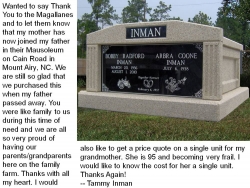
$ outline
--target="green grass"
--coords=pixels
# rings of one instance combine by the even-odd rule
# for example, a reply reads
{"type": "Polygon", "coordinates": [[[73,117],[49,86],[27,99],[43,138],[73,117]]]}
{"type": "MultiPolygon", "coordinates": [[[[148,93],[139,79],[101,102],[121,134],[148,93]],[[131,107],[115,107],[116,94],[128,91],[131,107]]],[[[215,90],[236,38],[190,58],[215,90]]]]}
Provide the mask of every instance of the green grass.
{"type": "Polygon", "coordinates": [[[163,117],[143,115],[106,111],[102,110],[95,110],[82,108],[78,108],[78,124],[77,139],[80,141],[84,140],[121,141],[148,141],[183,140],[189,141],[200,140],[198,141],[207,140],[219,141],[242,140],[250,140],[250,99],[248,99],[228,116],[219,122],[211,122],[163,117]]]}

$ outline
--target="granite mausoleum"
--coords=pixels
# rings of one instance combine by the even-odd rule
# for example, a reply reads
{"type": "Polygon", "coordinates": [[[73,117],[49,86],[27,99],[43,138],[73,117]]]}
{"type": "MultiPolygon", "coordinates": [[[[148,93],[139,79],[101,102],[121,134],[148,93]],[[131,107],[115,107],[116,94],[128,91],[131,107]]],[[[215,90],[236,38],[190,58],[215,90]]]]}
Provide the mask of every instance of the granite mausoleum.
{"type": "Polygon", "coordinates": [[[87,66],[86,70],[87,86],[86,91],[79,92],[79,107],[134,113],[193,119],[212,121],[218,121],[225,117],[242,103],[249,97],[249,88],[240,87],[240,54],[242,49],[242,45],[223,37],[223,30],[219,28],[197,24],[178,21],[166,21],[164,22],[157,22],[137,23],[118,25],[92,33],[87,36],[87,66]]]}

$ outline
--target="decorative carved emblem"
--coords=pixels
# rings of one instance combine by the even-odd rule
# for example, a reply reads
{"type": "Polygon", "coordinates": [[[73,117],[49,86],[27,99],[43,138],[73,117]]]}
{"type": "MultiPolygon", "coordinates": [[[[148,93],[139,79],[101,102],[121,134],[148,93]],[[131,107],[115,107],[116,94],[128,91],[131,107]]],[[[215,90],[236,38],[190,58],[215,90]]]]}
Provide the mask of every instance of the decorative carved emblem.
{"type": "Polygon", "coordinates": [[[129,80],[128,81],[126,76],[124,80],[123,78],[118,80],[117,87],[118,85],[119,89],[124,89],[125,87],[130,88],[131,88],[131,86],[129,80]]]}
{"type": "Polygon", "coordinates": [[[151,88],[152,87],[154,83],[153,80],[146,80],[146,78],[143,82],[143,85],[147,88],[151,88]]]}
{"type": "Polygon", "coordinates": [[[103,82],[102,87],[102,91],[107,92],[109,92],[109,89],[103,82]]]}
{"type": "Polygon", "coordinates": [[[109,48],[109,46],[102,46],[102,52],[103,54],[106,53],[109,48]]]}
{"type": "Polygon", "coordinates": [[[199,49],[201,53],[202,51],[203,53],[203,45],[199,43],[194,44],[195,46],[195,48],[199,49]]]}
{"type": "Polygon", "coordinates": [[[176,81],[176,79],[172,77],[168,78],[170,79],[165,80],[166,85],[167,83],[166,89],[167,89],[172,93],[175,91],[177,91],[181,89],[179,86],[180,84],[185,85],[185,81],[188,79],[185,77],[183,79],[176,81]]]}
{"type": "Polygon", "coordinates": [[[202,98],[202,89],[200,89],[196,94],[195,92],[195,97],[198,98],[202,98]]]}

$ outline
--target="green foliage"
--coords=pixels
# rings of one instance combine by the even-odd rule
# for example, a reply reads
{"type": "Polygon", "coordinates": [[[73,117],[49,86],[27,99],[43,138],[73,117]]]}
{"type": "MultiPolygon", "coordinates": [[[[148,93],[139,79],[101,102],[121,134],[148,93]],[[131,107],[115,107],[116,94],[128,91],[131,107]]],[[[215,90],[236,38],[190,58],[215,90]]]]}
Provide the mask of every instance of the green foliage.
{"type": "Polygon", "coordinates": [[[169,6],[164,3],[165,2],[160,1],[159,4],[156,9],[152,10],[155,11],[151,14],[149,15],[151,16],[150,21],[161,21],[166,20],[170,17],[168,13],[170,10],[171,12],[171,5],[169,5],[169,6]]]}
{"type": "Polygon", "coordinates": [[[224,36],[228,38],[237,42],[242,43],[242,36],[244,32],[243,31],[242,25],[240,21],[236,18],[226,14],[225,13],[223,9],[224,8],[219,8],[217,15],[218,16],[216,21],[215,24],[216,27],[219,27],[223,28],[224,34],[224,36]]]}
{"type": "Polygon", "coordinates": [[[82,77],[78,77],[77,80],[77,87],[81,88],[85,88],[86,86],[86,80],[85,82],[86,79],[82,77]]]}
{"type": "Polygon", "coordinates": [[[228,116],[219,122],[200,121],[184,119],[161,117],[156,116],[140,115],[125,113],[114,112],[99,110],[93,110],[81,108],[78,108],[77,119],[77,140],[81,141],[84,140],[93,140],[112,141],[116,140],[137,141],[149,141],[158,140],[162,141],[171,140],[202,141],[200,140],[223,141],[250,140],[250,99],[249,99],[241,105],[228,116]]]}
{"type": "Polygon", "coordinates": [[[86,54],[85,55],[86,50],[86,46],[87,38],[86,40],[87,34],[88,34],[92,32],[97,31],[99,29],[96,25],[94,20],[93,19],[92,15],[90,14],[85,13],[82,17],[82,19],[77,21],[77,43],[78,41],[77,50],[77,57],[80,58],[85,58],[86,54]]]}
{"type": "Polygon", "coordinates": [[[250,88],[250,72],[246,73],[243,73],[240,78],[240,86],[242,87],[246,87],[250,88]]]}
{"type": "Polygon", "coordinates": [[[242,73],[241,78],[240,82],[242,87],[246,87],[250,88],[250,52],[244,52],[243,59],[242,67],[243,71],[243,75],[242,73]]]}
{"type": "Polygon", "coordinates": [[[243,44],[245,50],[247,46],[250,46],[250,35],[249,18],[250,12],[246,13],[246,9],[250,11],[250,0],[240,0],[242,1],[226,0],[228,1],[223,1],[223,7],[219,9],[218,16],[216,23],[216,26],[221,27],[224,29],[224,35],[229,38],[243,44]]]}
{"type": "Polygon", "coordinates": [[[86,50],[87,34],[96,31],[100,29],[99,24],[100,24],[102,28],[106,25],[113,25],[112,20],[118,20],[118,16],[113,8],[110,4],[109,0],[88,0],[88,1],[91,5],[92,9],[92,13],[90,14],[85,13],[82,17],[81,19],[78,19],[77,24],[77,38],[78,42],[77,49],[77,56],[80,58],[85,58],[86,56],[86,50]]]}
{"type": "Polygon", "coordinates": [[[250,75],[250,50],[246,50],[248,51],[244,52],[243,57],[243,63],[242,67],[244,72],[247,73],[249,73],[250,75]]]}
{"type": "Polygon", "coordinates": [[[201,24],[208,25],[212,26],[213,24],[211,20],[211,17],[210,17],[206,14],[200,11],[199,14],[195,15],[191,21],[190,17],[188,20],[188,22],[191,22],[201,24]]]}
{"type": "Polygon", "coordinates": [[[122,16],[121,21],[124,23],[130,23],[143,21],[147,21],[148,20],[144,19],[145,14],[147,13],[149,14],[151,10],[151,8],[148,8],[148,3],[147,5],[146,1],[138,0],[129,0],[128,2],[128,6],[124,8],[122,12],[122,16]]]}
{"type": "Polygon", "coordinates": [[[168,20],[177,20],[182,21],[184,20],[179,17],[171,17],[173,18],[168,18],[168,20]]]}
{"type": "Polygon", "coordinates": [[[233,18],[233,15],[237,17],[238,19],[246,21],[250,21],[250,0],[223,0],[222,5],[223,3],[224,12],[226,12],[226,14],[230,14],[233,18]]]}
{"type": "Polygon", "coordinates": [[[113,6],[110,5],[110,1],[108,0],[88,0],[88,1],[91,5],[92,9],[92,13],[91,13],[95,21],[97,28],[99,23],[101,24],[101,28],[102,28],[106,25],[113,25],[112,20],[116,20],[118,19],[118,15],[114,13],[116,12],[113,7],[113,6]]]}

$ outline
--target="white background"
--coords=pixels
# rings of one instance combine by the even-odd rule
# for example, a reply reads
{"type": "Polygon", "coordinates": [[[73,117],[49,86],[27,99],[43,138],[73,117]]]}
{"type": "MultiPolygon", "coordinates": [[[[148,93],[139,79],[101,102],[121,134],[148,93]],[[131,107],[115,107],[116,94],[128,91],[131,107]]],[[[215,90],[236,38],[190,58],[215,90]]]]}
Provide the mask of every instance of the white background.
{"type": "MultiPolygon", "coordinates": [[[[79,184],[86,183],[88,179],[94,181],[112,181],[109,177],[103,178],[82,178],[80,164],[87,164],[103,162],[112,164],[115,163],[123,163],[140,164],[143,162],[154,165],[160,163],[194,163],[194,161],[181,161],[133,160],[125,160],[125,155],[128,154],[138,155],[139,159],[141,155],[156,154],[166,155],[172,153],[181,155],[192,154],[217,155],[226,154],[233,154],[236,156],[241,152],[205,152],[201,153],[187,152],[142,152],[124,151],[119,153],[107,151],[105,152],[92,152],[80,151],[80,147],[85,145],[95,147],[95,145],[119,147],[128,146],[126,148],[145,145],[143,146],[155,147],[168,146],[172,148],[176,146],[184,147],[199,146],[205,145],[209,147],[214,146],[225,145],[234,147],[239,146],[245,147],[245,152],[241,154],[241,161],[207,161],[204,157],[204,161],[196,161],[196,163],[208,163],[225,164],[229,162],[233,163],[233,169],[214,169],[210,170],[206,169],[159,169],[126,169],[121,168],[119,169],[84,169],[84,171],[95,173],[100,172],[106,173],[108,171],[116,173],[119,172],[126,172],[126,178],[115,178],[114,181],[129,181],[133,182],[133,187],[154,187],[158,188],[169,187],[171,188],[186,187],[198,188],[203,187],[207,188],[214,187],[231,187],[248,188],[250,184],[249,171],[250,173],[250,146],[249,142],[84,142],[77,142],[76,138],[77,132],[77,109],[76,104],[77,100],[76,95],[77,88],[76,83],[77,68],[76,57],[76,24],[77,6],[76,1],[57,0],[52,2],[57,2],[62,4],[69,2],[72,6],[71,10],[66,11],[74,13],[74,17],[70,19],[64,18],[60,21],[71,21],[70,27],[58,28],[60,27],[40,27],[47,30],[59,29],[64,29],[66,32],[65,39],[70,38],[70,45],[64,45],[65,54],[52,54],[56,57],[56,62],[49,62],[52,64],[63,64],[67,66],[66,75],[66,79],[59,82],[62,84],[62,89],[53,90],[53,94],[51,99],[61,101],[61,106],[56,108],[61,110],[68,109],[71,111],[71,115],[61,115],[61,124],[48,124],[44,125],[38,124],[34,124],[24,125],[27,127],[54,127],[59,128],[65,126],[67,127],[67,133],[28,133],[24,134],[18,133],[3,133],[1,127],[1,162],[3,159],[3,153],[57,153],[63,154],[68,153],[72,155],[72,159],[52,159],[49,161],[42,159],[33,160],[33,162],[41,163],[43,161],[60,163],[59,172],[70,170],[70,177],[22,177],[20,170],[24,169],[35,172],[39,171],[50,172],[57,168],[5,168],[1,165],[1,182],[0,187],[4,187],[2,184],[2,180],[15,180],[23,181],[31,179],[32,183],[36,180],[45,180],[58,179],[58,187],[87,187],[79,184]],[[12,136],[19,136],[23,135],[27,136],[44,136],[45,134],[49,137],[55,135],[55,141],[22,143],[18,142],[8,142],[9,145],[17,144],[22,145],[37,145],[37,150],[31,151],[24,150],[23,152],[13,151],[7,151],[2,148],[3,142],[2,137],[7,135],[12,136]],[[122,155],[123,161],[88,161],[80,162],[80,155],[112,154],[122,155]],[[3,170],[11,172],[15,171],[19,173],[20,177],[3,177],[3,170]]],[[[53,1],[11,1],[9,0],[5,3],[21,3],[48,4],[53,1]]],[[[0,71],[1,79],[1,84],[6,82],[11,83],[24,82],[16,80],[2,80],[2,67],[3,62],[2,58],[4,54],[1,52],[1,67],[0,71]]],[[[6,160],[4,162],[25,163],[31,162],[29,160],[19,159],[6,160]]],[[[1,20],[10,21],[14,18],[3,18],[3,8],[1,3],[1,20]]],[[[2,126],[17,127],[17,124],[8,125],[1,122],[2,126]]],[[[19,18],[18,21],[33,20],[30,18],[19,18]]],[[[1,42],[0,50],[3,50],[2,40],[5,36],[1,34],[1,42]]],[[[2,113],[2,103],[4,99],[1,94],[0,101],[2,113]]],[[[11,62],[9,63],[18,65],[21,62],[11,62]]],[[[10,71],[9,74],[16,74],[16,71],[10,71]]],[[[59,118],[56,114],[50,118],[59,118]]],[[[37,38],[47,38],[44,36],[37,36],[37,38]]],[[[10,36],[7,38],[16,38],[16,36],[10,36]]],[[[42,19],[38,21],[46,21],[46,18],[42,19]]],[[[37,187],[36,186],[24,186],[22,187],[37,187]]],[[[7,10],[10,12],[15,12],[15,10],[7,10]]],[[[28,28],[17,28],[23,30],[28,28]]],[[[32,73],[27,70],[27,74],[32,73]]],[[[33,21],[38,19],[34,17],[33,21]]],[[[7,107],[13,109],[16,107],[7,107]]],[[[13,187],[21,187],[19,186],[10,186],[13,187]]],[[[3,28],[1,24],[1,32],[3,28]]],[[[30,63],[38,65],[38,63],[30,63]]],[[[5,45],[6,48],[10,46],[5,45]]]]}

